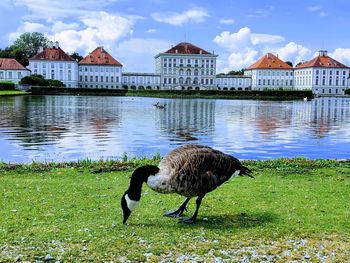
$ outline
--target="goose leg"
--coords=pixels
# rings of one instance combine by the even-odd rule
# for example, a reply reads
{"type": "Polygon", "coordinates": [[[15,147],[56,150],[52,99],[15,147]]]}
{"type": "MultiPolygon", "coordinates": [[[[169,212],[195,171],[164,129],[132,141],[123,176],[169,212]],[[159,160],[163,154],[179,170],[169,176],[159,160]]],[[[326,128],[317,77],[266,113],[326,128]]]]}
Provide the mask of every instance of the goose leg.
{"type": "Polygon", "coordinates": [[[193,224],[196,221],[198,213],[199,208],[201,204],[201,202],[204,196],[202,197],[198,197],[196,200],[196,209],[192,217],[188,218],[184,218],[179,220],[179,223],[193,224]]]}
{"type": "Polygon", "coordinates": [[[186,198],[186,200],[181,204],[179,208],[175,209],[176,210],[167,211],[162,215],[165,216],[176,218],[181,217],[183,214],[183,212],[186,208],[188,201],[189,203],[190,198],[186,198]]]}

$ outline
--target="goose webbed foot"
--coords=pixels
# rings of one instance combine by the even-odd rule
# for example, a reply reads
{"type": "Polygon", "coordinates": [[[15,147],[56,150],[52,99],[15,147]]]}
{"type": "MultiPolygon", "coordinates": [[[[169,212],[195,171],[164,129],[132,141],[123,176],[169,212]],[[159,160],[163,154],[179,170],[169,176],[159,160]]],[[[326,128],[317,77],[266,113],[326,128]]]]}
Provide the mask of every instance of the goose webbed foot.
{"type": "Polygon", "coordinates": [[[175,209],[177,210],[172,210],[164,212],[163,215],[164,216],[175,218],[178,218],[183,216],[183,211],[186,210],[187,212],[187,209],[179,210],[181,209],[175,209]]]}
{"type": "Polygon", "coordinates": [[[167,211],[162,215],[165,216],[174,218],[178,218],[183,216],[183,212],[186,210],[187,211],[186,207],[188,202],[189,202],[190,198],[187,198],[180,206],[179,208],[174,210],[168,211],[167,211]]]}

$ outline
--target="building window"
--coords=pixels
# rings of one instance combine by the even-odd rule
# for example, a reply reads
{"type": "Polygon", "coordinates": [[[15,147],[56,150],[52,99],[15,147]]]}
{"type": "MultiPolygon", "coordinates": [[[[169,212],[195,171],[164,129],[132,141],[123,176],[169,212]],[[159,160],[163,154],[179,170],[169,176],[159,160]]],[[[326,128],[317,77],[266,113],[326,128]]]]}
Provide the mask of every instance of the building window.
{"type": "Polygon", "coordinates": [[[88,80],[88,76],[85,76],[85,82],[89,81],[88,80]]]}
{"type": "Polygon", "coordinates": [[[51,79],[55,79],[55,75],[54,70],[51,70],[51,79]]]}
{"type": "Polygon", "coordinates": [[[60,70],[59,75],[59,79],[62,80],[63,80],[63,70],[60,70]]]}
{"type": "Polygon", "coordinates": [[[84,71],[87,72],[87,67],[84,67],[84,71]]]}
{"type": "Polygon", "coordinates": [[[51,63],[51,68],[54,68],[54,63],[51,63]]]}
{"type": "Polygon", "coordinates": [[[81,75],[80,77],[80,82],[84,81],[83,80],[83,77],[81,75]]]}
{"type": "Polygon", "coordinates": [[[18,79],[21,79],[22,77],[22,76],[21,72],[18,72],[18,79]]]}
{"type": "Polygon", "coordinates": [[[116,81],[118,84],[119,80],[119,77],[116,77],[116,81]]]}
{"type": "Polygon", "coordinates": [[[101,81],[102,83],[103,81],[103,76],[100,77],[101,81]]]}
{"type": "Polygon", "coordinates": [[[98,82],[98,76],[95,76],[95,81],[98,82]]]}
{"type": "Polygon", "coordinates": [[[111,82],[115,81],[114,80],[113,76],[111,76],[111,82]]]}
{"type": "Polygon", "coordinates": [[[90,76],[90,82],[93,82],[93,76],[90,76]]]}
{"type": "Polygon", "coordinates": [[[106,76],[106,82],[108,82],[108,76],[106,76]]]}

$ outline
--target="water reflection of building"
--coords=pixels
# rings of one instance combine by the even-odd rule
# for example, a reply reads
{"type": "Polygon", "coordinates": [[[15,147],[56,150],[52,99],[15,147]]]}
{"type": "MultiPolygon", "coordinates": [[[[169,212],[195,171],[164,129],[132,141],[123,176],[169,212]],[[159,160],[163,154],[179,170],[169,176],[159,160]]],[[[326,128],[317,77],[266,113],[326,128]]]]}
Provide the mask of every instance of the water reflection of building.
{"type": "Polygon", "coordinates": [[[165,110],[159,110],[158,114],[161,130],[171,134],[175,134],[178,139],[186,141],[195,140],[198,138],[196,136],[200,134],[204,134],[208,135],[214,131],[215,119],[215,100],[198,100],[194,99],[190,100],[183,100],[171,100],[167,101],[165,110]]]}
{"type": "Polygon", "coordinates": [[[96,97],[92,100],[91,97],[77,97],[71,96],[63,97],[47,96],[43,97],[39,96],[20,96],[14,98],[4,106],[0,105],[3,110],[0,125],[0,129],[7,128],[4,132],[24,142],[24,146],[30,146],[34,143],[47,143],[52,144],[59,140],[67,133],[93,133],[97,138],[110,132],[110,125],[120,125],[120,109],[119,105],[115,100],[104,97],[96,97]]]}

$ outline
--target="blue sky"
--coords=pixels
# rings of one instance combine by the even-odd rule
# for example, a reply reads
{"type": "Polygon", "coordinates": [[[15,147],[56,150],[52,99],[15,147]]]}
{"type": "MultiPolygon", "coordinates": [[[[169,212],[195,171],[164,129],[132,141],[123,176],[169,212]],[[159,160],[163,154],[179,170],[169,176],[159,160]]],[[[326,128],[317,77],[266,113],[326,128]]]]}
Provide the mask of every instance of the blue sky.
{"type": "Polygon", "coordinates": [[[247,67],[267,52],[278,54],[280,58],[297,63],[303,60],[311,59],[320,48],[328,49],[330,56],[350,66],[350,48],[349,19],[350,1],[345,0],[321,1],[298,1],[271,0],[261,1],[246,0],[242,1],[213,1],[179,0],[175,1],[157,0],[140,0],[136,1],[118,0],[0,0],[0,47],[3,48],[11,44],[20,33],[36,31],[44,33],[51,40],[59,41],[61,47],[69,53],[76,51],[85,56],[98,45],[102,45],[117,59],[124,65],[124,71],[154,72],[154,55],[167,50],[173,45],[183,41],[190,42],[208,51],[213,51],[219,55],[217,72],[221,72],[247,67]]]}

